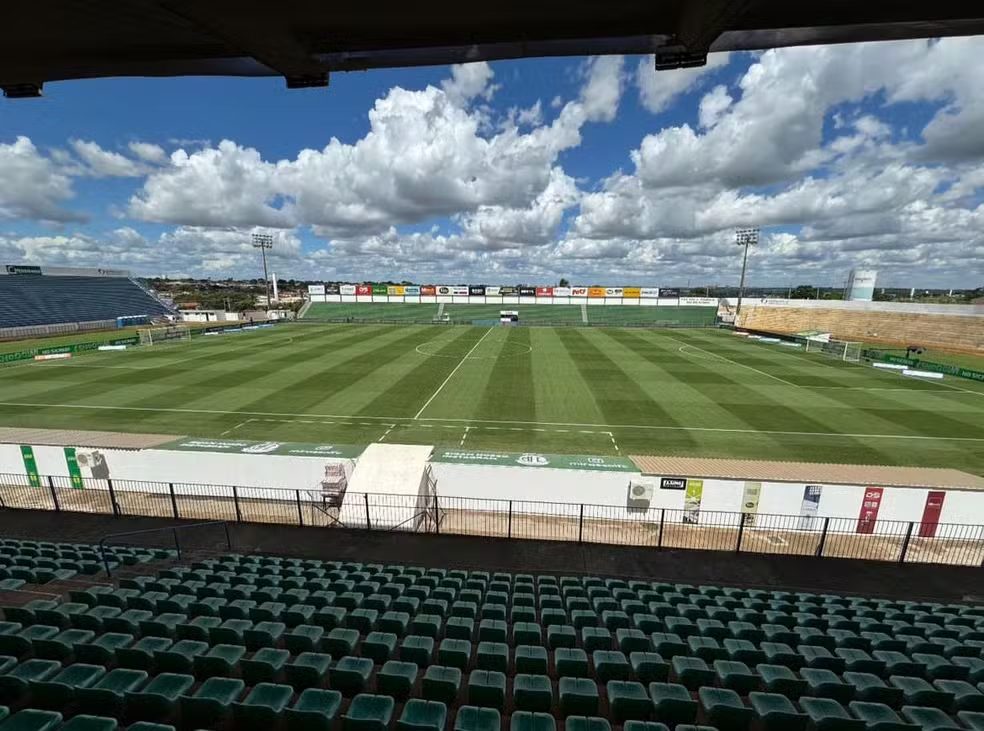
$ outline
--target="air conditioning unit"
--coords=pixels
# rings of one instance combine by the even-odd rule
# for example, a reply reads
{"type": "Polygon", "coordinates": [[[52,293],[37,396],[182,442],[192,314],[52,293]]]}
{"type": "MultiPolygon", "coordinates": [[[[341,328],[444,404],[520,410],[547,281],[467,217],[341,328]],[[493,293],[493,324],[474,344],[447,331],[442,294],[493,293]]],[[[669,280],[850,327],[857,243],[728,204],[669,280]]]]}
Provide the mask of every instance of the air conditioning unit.
{"type": "Polygon", "coordinates": [[[629,512],[645,512],[649,510],[655,491],[655,485],[651,483],[637,482],[629,482],[626,507],[629,512]]]}

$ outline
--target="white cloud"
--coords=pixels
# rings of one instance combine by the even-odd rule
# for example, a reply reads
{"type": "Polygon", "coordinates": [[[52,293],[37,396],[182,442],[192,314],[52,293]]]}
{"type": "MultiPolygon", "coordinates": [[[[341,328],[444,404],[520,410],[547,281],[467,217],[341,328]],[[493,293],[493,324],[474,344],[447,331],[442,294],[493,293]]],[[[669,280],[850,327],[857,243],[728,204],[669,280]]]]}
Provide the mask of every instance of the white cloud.
{"type": "Polygon", "coordinates": [[[0,143],[0,219],[35,219],[40,221],[59,222],[84,220],[85,216],[63,209],[62,204],[74,196],[71,180],[52,160],[41,154],[29,138],[20,136],[11,144],[0,143]]]}
{"type": "Polygon", "coordinates": [[[167,164],[168,159],[165,150],[160,146],[156,144],[138,141],[133,141],[128,144],[130,151],[139,158],[145,162],[157,165],[167,164]]]}
{"type": "Polygon", "coordinates": [[[444,80],[441,85],[446,95],[454,104],[465,104],[476,98],[481,98],[486,101],[490,101],[498,87],[490,83],[495,74],[490,65],[485,61],[473,63],[456,65],[452,66],[452,78],[444,80]]]}
{"type": "Polygon", "coordinates": [[[636,69],[635,82],[638,88],[640,101],[645,108],[655,114],[663,112],[681,95],[698,86],[703,77],[728,64],[730,59],[729,53],[709,53],[707,63],[704,67],[660,71],[656,71],[653,56],[647,56],[640,60],[636,69]]]}
{"type": "Polygon", "coordinates": [[[581,98],[585,116],[589,121],[600,122],[611,122],[615,117],[623,89],[624,79],[623,72],[624,60],[623,56],[601,56],[593,59],[587,64],[586,81],[581,93],[581,98]]]}
{"type": "Polygon", "coordinates": [[[706,129],[714,126],[722,115],[728,108],[732,104],[733,100],[724,85],[718,85],[702,98],[699,105],[699,126],[706,129]]]}
{"type": "Polygon", "coordinates": [[[85,165],[84,173],[96,177],[136,177],[141,175],[144,171],[143,167],[121,154],[104,149],[96,142],[75,139],[70,142],[71,146],[75,153],[85,165]]]}

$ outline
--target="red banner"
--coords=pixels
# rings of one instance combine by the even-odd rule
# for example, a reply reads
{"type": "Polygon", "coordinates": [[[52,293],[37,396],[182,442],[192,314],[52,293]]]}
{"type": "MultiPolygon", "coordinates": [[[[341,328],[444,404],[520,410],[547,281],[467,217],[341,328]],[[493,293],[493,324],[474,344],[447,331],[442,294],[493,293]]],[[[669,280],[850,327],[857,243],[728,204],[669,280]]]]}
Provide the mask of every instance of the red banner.
{"type": "Polygon", "coordinates": [[[432,285],[423,285],[420,289],[420,294],[423,296],[436,296],[436,286],[432,285]]]}
{"type": "Polygon", "coordinates": [[[553,297],[553,287],[536,287],[536,297],[553,297]]]}
{"type": "Polygon", "coordinates": [[[372,295],[372,285],[356,285],[356,295],[372,295]]]}
{"type": "Polygon", "coordinates": [[[879,487],[868,487],[865,491],[863,501],[859,513],[858,522],[856,528],[856,533],[863,534],[871,534],[874,530],[883,494],[883,488],[879,487]]]}

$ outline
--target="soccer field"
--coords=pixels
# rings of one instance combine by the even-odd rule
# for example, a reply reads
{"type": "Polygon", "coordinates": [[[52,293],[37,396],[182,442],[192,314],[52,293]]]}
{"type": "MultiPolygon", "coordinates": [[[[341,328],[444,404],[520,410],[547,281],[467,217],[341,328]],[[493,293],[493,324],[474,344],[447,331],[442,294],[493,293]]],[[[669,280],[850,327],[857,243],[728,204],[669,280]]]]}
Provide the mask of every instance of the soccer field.
{"type": "Polygon", "coordinates": [[[231,438],[357,444],[381,441],[517,451],[592,454],[663,454],[951,467],[984,475],[984,384],[955,378],[928,383],[783,347],[752,342],[712,329],[529,328],[410,325],[299,323],[233,335],[204,336],[182,343],[87,354],[66,361],[24,362],[0,368],[0,425],[164,433],[231,438]]]}

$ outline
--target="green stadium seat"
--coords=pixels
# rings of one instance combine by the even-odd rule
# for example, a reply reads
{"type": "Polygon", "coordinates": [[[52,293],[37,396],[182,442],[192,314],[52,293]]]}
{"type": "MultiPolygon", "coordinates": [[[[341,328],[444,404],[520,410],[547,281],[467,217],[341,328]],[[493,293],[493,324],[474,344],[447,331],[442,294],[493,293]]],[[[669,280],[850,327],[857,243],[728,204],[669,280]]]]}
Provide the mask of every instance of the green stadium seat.
{"type": "Polygon", "coordinates": [[[652,647],[649,634],[639,629],[635,629],[621,628],[616,631],[616,643],[619,650],[627,655],[633,652],[643,652],[650,651],[652,647]]]}
{"type": "MultiPolygon", "coordinates": [[[[250,609],[248,618],[255,623],[264,622],[285,622],[285,613],[288,607],[285,603],[278,601],[264,601],[250,609]]],[[[312,617],[315,612],[311,612],[312,617]]]]}
{"type": "Polygon", "coordinates": [[[714,671],[720,686],[737,692],[741,695],[746,695],[750,692],[757,689],[761,683],[761,679],[759,675],[751,671],[745,663],[728,660],[716,660],[714,664],[714,671]]]}
{"type": "Polygon", "coordinates": [[[885,704],[859,701],[853,701],[849,706],[851,713],[866,724],[867,731],[919,731],[919,726],[904,722],[895,711],[885,704]]]}
{"type": "Polygon", "coordinates": [[[239,662],[246,652],[245,646],[237,645],[218,644],[212,646],[205,654],[196,654],[193,659],[194,675],[199,678],[218,677],[229,677],[237,674],[239,662]]]}
{"type": "Polygon", "coordinates": [[[596,650],[591,654],[596,676],[600,682],[605,683],[610,680],[629,680],[632,675],[632,670],[628,660],[622,652],[596,650]]]}
{"type": "Polygon", "coordinates": [[[913,662],[908,656],[900,652],[892,651],[873,651],[871,656],[885,663],[885,674],[889,676],[896,675],[900,676],[919,677],[922,675],[922,666],[918,663],[913,662]]]}
{"type": "Polygon", "coordinates": [[[470,642],[466,640],[450,639],[445,639],[441,641],[438,650],[438,660],[441,665],[456,667],[465,670],[469,665],[471,657],[471,651],[472,647],[470,642]]]}
{"type": "Polygon", "coordinates": [[[519,645],[515,651],[515,664],[517,673],[537,674],[545,674],[548,672],[549,660],[547,649],[541,646],[533,645],[519,645]]]}
{"type": "Polygon", "coordinates": [[[607,720],[599,717],[569,716],[565,721],[565,731],[611,731],[611,726],[607,720]]]}
{"type": "Polygon", "coordinates": [[[96,634],[92,630],[68,629],[50,637],[33,639],[32,643],[34,656],[43,659],[52,659],[62,661],[69,659],[74,654],[75,644],[87,643],[93,640],[96,634]]]}
{"type": "Polygon", "coordinates": [[[312,623],[316,624],[324,628],[328,631],[341,627],[345,624],[347,612],[343,607],[331,606],[327,606],[318,610],[312,618],[312,623]]]}
{"type": "Polygon", "coordinates": [[[327,675],[331,664],[331,656],[327,654],[306,652],[299,655],[293,661],[286,664],[284,670],[286,681],[297,690],[303,690],[320,686],[327,675]]]}
{"type": "Polygon", "coordinates": [[[786,696],[775,693],[750,692],[748,696],[750,705],[755,714],[758,718],[762,731],[806,731],[808,719],[806,715],[798,711],[793,704],[786,696]]]}
{"type": "Polygon", "coordinates": [[[606,687],[609,709],[613,719],[618,722],[623,722],[627,720],[647,720],[652,716],[653,708],[653,703],[644,686],[640,683],[633,681],[624,681],[612,680],[607,682],[606,687]]]}
{"type": "Polygon", "coordinates": [[[60,663],[54,660],[30,659],[10,668],[5,674],[0,675],[0,703],[8,705],[21,700],[26,697],[29,685],[48,680],[57,674],[61,669],[60,663]]]}
{"type": "Polygon", "coordinates": [[[948,659],[940,655],[934,654],[914,653],[911,659],[924,665],[926,669],[926,677],[930,680],[967,680],[969,676],[969,671],[967,667],[953,663],[948,659]]]}
{"type": "Polygon", "coordinates": [[[250,686],[263,682],[273,682],[289,659],[290,655],[289,651],[270,647],[263,647],[255,652],[251,657],[241,659],[239,664],[243,679],[250,686]]]}
{"type": "Polygon", "coordinates": [[[184,724],[196,728],[208,728],[220,722],[228,716],[231,706],[242,694],[245,688],[244,682],[240,679],[212,677],[206,680],[193,695],[181,695],[180,700],[181,716],[184,724]]]}
{"type": "Polygon", "coordinates": [[[766,658],[765,653],[760,650],[756,644],[749,640],[741,639],[728,638],[722,641],[724,649],[727,654],[728,659],[745,663],[752,666],[765,662],[766,658]]]}
{"type": "Polygon", "coordinates": [[[193,673],[195,668],[195,658],[209,651],[210,647],[208,643],[192,640],[181,640],[176,643],[156,652],[154,656],[154,666],[160,671],[176,673],[193,673]]]}
{"type": "Polygon", "coordinates": [[[293,706],[284,711],[288,731],[330,731],[333,722],[342,704],[342,696],[338,691],[315,688],[308,688],[301,693],[293,706]]]}
{"type": "Polygon", "coordinates": [[[475,623],[473,618],[458,616],[451,616],[448,620],[445,626],[445,637],[453,639],[471,640],[474,633],[475,623]]]}
{"type": "Polygon", "coordinates": [[[960,729],[960,727],[952,718],[939,708],[907,705],[901,709],[902,716],[925,731],[941,731],[951,729],[960,729]]]}
{"type": "Polygon", "coordinates": [[[33,625],[25,627],[15,634],[6,634],[0,635],[0,654],[17,657],[21,657],[32,651],[34,642],[55,637],[60,632],[58,627],[43,625],[33,625]]]}
{"type": "Polygon", "coordinates": [[[183,614],[173,613],[161,613],[140,623],[140,632],[143,637],[161,637],[174,639],[177,625],[181,624],[187,621],[187,616],[183,614]]]}
{"type": "Polygon", "coordinates": [[[932,686],[924,679],[920,677],[896,676],[890,676],[889,684],[902,690],[904,703],[913,706],[935,707],[945,710],[950,708],[954,701],[954,694],[932,686]]]}
{"type": "Polygon", "coordinates": [[[967,667],[968,673],[968,681],[976,684],[984,681],[984,660],[979,657],[969,657],[959,656],[953,658],[953,664],[967,667]]]}
{"type": "Polygon", "coordinates": [[[513,679],[513,702],[516,709],[524,711],[534,711],[549,712],[553,704],[553,692],[550,680],[546,675],[537,675],[521,673],[516,675],[513,679]]]}
{"type": "Polygon", "coordinates": [[[879,676],[869,673],[859,673],[847,671],[843,676],[844,682],[852,686],[854,690],[854,696],[856,700],[864,702],[882,703],[896,708],[901,705],[903,698],[902,690],[896,687],[887,685],[879,676]]]}
{"type": "Polygon", "coordinates": [[[650,652],[633,652],[629,654],[629,659],[635,679],[647,686],[652,682],[663,682],[667,680],[669,673],[669,665],[658,653],[650,652]]]}
{"type": "Polygon", "coordinates": [[[119,717],[122,713],[126,693],[134,691],[142,687],[147,683],[148,675],[147,671],[124,668],[117,668],[107,673],[96,683],[89,687],[76,689],[75,698],[78,708],[86,713],[119,717]]]}
{"type": "Polygon", "coordinates": [[[560,711],[563,716],[576,715],[586,716],[596,714],[599,706],[599,695],[596,683],[592,680],[587,678],[561,677],[558,685],[560,704],[560,711]]]}
{"type": "Polygon", "coordinates": [[[803,658],[803,665],[809,668],[830,670],[836,673],[842,673],[845,669],[845,662],[843,658],[834,656],[832,652],[825,647],[814,645],[800,645],[798,649],[800,654],[803,658]]]}
{"type": "Polygon", "coordinates": [[[180,640],[185,639],[206,642],[210,639],[212,630],[222,624],[221,618],[210,616],[193,617],[189,622],[179,624],[175,629],[176,638],[180,640]]]}
{"type": "Polygon", "coordinates": [[[257,731],[274,728],[278,725],[293,694],[293,687],[269,683],[261,683],[254,686],[244,700],[232,704],[235,727],[257,731]]]}
{"type": "Polygon", "coordinates": [[[396,661],[386,661],[376,676],[376,686],[378,692],[392,696],[400,700],[406,700],[410,695],[415,684],[419,668],[415,663],[396,661]]]}
{"type": "Polygon", "coordinates": [[[960,711],[956,714],[959,719],[966,727],[972,731],[984,731],[984,713],[965,711],[960,711]]]}
{"type": "Polygon", "coordinates": [[[437,639],[440,635],[443,624],[443,620],[441,616],[432,614],[417,614],[411,621],[410,626],[410,630],[413,634],[437,639]]]}
{"type": "Polygon", "coordinates": [[[327,633],[323,638],[321,642],[321,646],[324,651],[334,656],[343,656],[353,654],[356,646],[359,642],[360,636],[358,630],[343,628],[334,628],[327,633]]]}
{"type": "Polygon", "coordinates": [[[406,703],[396,726],[398,731],[444,731],[447,720],[447,708],[445,704],[437,701],[414,699],[406,703]]]}
{"type": "Polygon", "coordinates": [[[335,665],[329,669],[329,681],[332,687],[340,691],[346,696],[360,694],[366,687],[373,670],[373,663],[371,659],[351,656],[344,656],[335,665]]]}
{"type": "Polygon", "coordinates": [[[791,669],[784,665],[758,664],[755,669],[762,678],[763,686],[768,692],[784,695],[795,701],[808,690],[806,681],[796,675],[791,669]]]}
{"type": "Polygon", "coordinates": [[[542,645],[542,630],[539,624],[532,622],[518,622],[513,625],[512,639],[514,645],[542,645]]]}
{"type": "Polygon", "coordinates": [[[394,711],[395,705],[393,698],[383,695],[360,694],[355,697],[342,718],[344,731],[386,731],[390,723],[394,711]]]}
{"type": "Polygon", "coordinates": [[[544,713],[538,713],[523,711],[517,711],[512,714],[510,720],[510,731],[556,731],[556,723],[554,718],[550,714],[544,713]]]}
{"type": "Polygon", "coordinates": [[[155,658],[158,653],[166,650],[174,644],[173,639],[160,637],[144,637],[131,645],[119,648],[115,652],[116,661],[119,667],[152,671],[155,665],[155,658]]]}
{"type": "Polygon", "coordinates": [[[705,718],[720,731],[746,731],[755,716],[753,710],[745,706],[736,691],[725,688],[703,687],[699,689],[698,694],[705,718]]]}
{"type": "Polygon", "coordinates": [[[168,673],[161,673],[152,679],[146,686],[139,690],[129,691],[124,694],[124,698],[127,715],[132,718],[147,720],[160,720],[168,718],[176,712],[178,705],[178,698],[186,693],[194,684],[195,680],[191,675],[168,673]]]}
{"type": "Polygon", "coordinates": [[[433,665],[426,668],[422,683],[421,692],[425,699],[439,701],[450,706],[455,703],[460,689],[462,673],[460,669],[451,667],[433,665]]]}
{"type": "Polygon", "coordinates": [[[479,624],[478,635],[479,641],[498,642],[506,642],[508,638],[508,626],[505,621],[496,619],[482,619],[479,624]]]}
{"type": "Polygon", "coordinates": [[[62,722],[62,714],[57,712],[35,709],[24,709],[7,718],[0,727],[4,731],[54,731],[62,722]]]}
{"type": "Polygon", "coordinates": [[[316,625],[296,624],[290,631],[285,633],[282,638],[285,646],[292,654],[315,651],[319,648],[324,632],[324,628],[316,625]]]}
{"type": "Polygon", "coordinates": [[[835,655],[841,658],[844,662],[845,670],[853,672],[871,673],[877,675],[881,675],[885,669],[885,664],[881,661],[874,658],[867,652],[861,649],[849,648],[836,648],[835,655]]]}
{"type": "Polygon", "coordinates": [[[572,625],[558,624],[552,624],[547,627],[547,644],[550,649],[565,648],[573,648],[577,642],[577,630],[572,625]]]}
{"type": "Polygon", "coordinates": [[[814,697],[831,698],[845,705],[854,699],[854,686],[845,682],[831,670],[811,668],[805,668],[800,672],[808,686],[807,694],[814,697]]]}
{"type": "Polygon", "coordinates": [[[410,620],[410,614],[406,612],[396,611],[387,611],[380,616],[377,625],[379,631],[391,633],[401,637],[406,633],[410,620]]]}
{"type": "Polygon", "coordinates": [[[490,642],[485,641],[479,642],[476,653],[476,668],[486,670],[493,670],[501,672],[508,672],[509,668],[509,650],[508,645],[503,642],[490,642]]]}
{"type": "Polygon", "coordinates": [[[800,706],[809,718],[816,731],[865,731],[866,727],[864,721],[851,717],[848,712],[841,704],[834,700],[825,698],[804,697],[800,699],[800,706]]]}
{"type": "Polygon", "coordinates": [[[501,725],[500,712],[494,708],[465,705],[459,708],[454,725],[454,731],[500,731],[501,725]]]}
{"type": "Polygon", "coordinates": [[[931,683],[940,691],[951,694],[954,696],[953,707],[958,711],[984,712],[984,696],[978,688],[966,681],[941,679],[931,683]]]}
{"type": "Polygon", "coordinates": [[[67,666],[56,675],[46,680],[34,681],[29,682],[29,688],[32,704],[41,708],[60,711],[73,702],[76,689],[89,687],[94,684],[105,675],[106,669],[102,666],[79,663],[67,666]]]}
{"type": "Polygon", "coordinates": [[[567,676],[574,677],[587,677],[589,673],[589,664],[588,657],[585,651],[579,648],[560,648],[554,651],[554,663],[556,670],[558,676],[563,677],[567,676]]]}
{"type": "Polygon", "coordinates": [[[60,727],[60,731],[115,731],[118,727],[118,721],[114,718],[110,718],[93,715],[80,714],[75,716],[66,723],[60,727]]]}
{"type": "Polygon", "coordinates": [[[679,683],[691,690],[697,690],[700,686],[713,685],[715,678],[714,672],[708,666],[704,660],[696,657],[678,656],[672,658],[671,665],[673,673],[679,683]]]}
{"type": "Polygon", "coordinates": [[[651,640],[654,650],[663,657],[669,660],[678,655],[686,655],[689,651],[689,647],[678,635],[671,633],[656,632],[651,635],[651,640]]]}
{"type": "Polygon", "coordinates": [[[504,707],[506,690],[506,675],[500,672],[483,670],[473,670],[470,674],[468,680],[468,703],[472,705],[495,708],[500,710],[504,707]]]}

